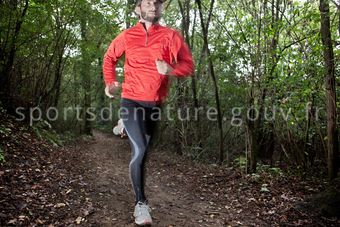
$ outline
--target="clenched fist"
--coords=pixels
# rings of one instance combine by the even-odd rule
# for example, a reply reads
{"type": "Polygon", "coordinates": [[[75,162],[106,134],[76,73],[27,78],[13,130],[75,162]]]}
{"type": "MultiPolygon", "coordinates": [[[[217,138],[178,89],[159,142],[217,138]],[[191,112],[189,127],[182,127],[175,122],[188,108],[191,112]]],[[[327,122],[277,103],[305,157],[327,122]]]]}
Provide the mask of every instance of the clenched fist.
{"type": "Polygon", "coordinates": [[[159,73],[163,75],[169,75],[173,70],[173,68],[166,62],[162,60],[156,60],[156,65],[158,72],[159,73]]]}
{"type": "Polygon", "coordinates": [[[109,97],[110,98],[114,98],[114,95],[113,95],[120,87],[121,86],[119,82],[116,81],[110,84],[105,87],[105,95],[109,97]]]}

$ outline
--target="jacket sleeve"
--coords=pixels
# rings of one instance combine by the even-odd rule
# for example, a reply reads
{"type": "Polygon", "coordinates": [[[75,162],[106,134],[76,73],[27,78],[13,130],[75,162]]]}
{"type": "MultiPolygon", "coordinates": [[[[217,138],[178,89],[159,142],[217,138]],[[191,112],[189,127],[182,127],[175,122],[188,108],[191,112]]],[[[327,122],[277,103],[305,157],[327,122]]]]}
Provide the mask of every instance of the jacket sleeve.
{"type": "Polygon", "coordinates": [[[181,77],[189,76],[193,74],[194,68],[194,64],[190,50],[188,46],[185,42],[182,36],[176,31],[175,31],[172,39],[170,48],[171,54],[171,62],[174,64],[170,65],[175,69],[169,74],[176,76],[181,77]]]}
{"type": "Polygon", "coordinates": [[[109,47],[104,56],[103,63],[103,73],[105,85],[109,85],[114,82],[116,81],[116,65],[120,57],[124,54],[125,50],[125,41],[124,32],[123,32],[115,38],[111,43],[109,47]]]}

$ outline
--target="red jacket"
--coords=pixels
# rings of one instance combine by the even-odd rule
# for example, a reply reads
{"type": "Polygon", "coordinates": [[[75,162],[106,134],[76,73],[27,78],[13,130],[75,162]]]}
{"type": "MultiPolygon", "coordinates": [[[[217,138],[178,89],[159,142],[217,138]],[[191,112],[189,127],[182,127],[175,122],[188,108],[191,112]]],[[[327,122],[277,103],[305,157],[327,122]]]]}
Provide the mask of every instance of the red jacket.
{"type": "Polygon", "coordinates": [[[155,62],[157,60],[164,60],[174,68],[171,74],[179,77],[188,76],[193,73],[194,67],[192,57],[189,48],[179,33],[172,29],[157,24],[153,25],[146,31],[143,24],[140,21],[137,25],[124,31],[113,40],[104,57],[103,66],[103,71],[105,84],[108,85],[117,80],[115,70],[118,59],[125,53],[124,76],[124,81],[122,85],[122,97],[139,101],[164,101],[167,95],[169,82],[168,77],[158,73],[155,62]]]}

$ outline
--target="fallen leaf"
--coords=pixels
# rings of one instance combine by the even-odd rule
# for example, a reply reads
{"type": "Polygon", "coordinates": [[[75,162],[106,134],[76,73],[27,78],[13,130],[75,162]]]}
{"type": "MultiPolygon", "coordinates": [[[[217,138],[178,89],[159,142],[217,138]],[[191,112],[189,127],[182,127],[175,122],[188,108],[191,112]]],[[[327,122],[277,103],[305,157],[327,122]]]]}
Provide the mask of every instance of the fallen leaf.
{"type": "Polygon", "coordinates": [[[39,219],[38,219],[37,218],[36,223],[41,224],[45,223],[41,220],[39,219]]]}
{"type": "Polygon", "coordinates": [[[79,216],[75,221],[77,225],[81,225],[80,224],[83,220],[83,218],[79,216]]]}
{"type": "Polygon", "coordinates": [[[23,215],[21,215],[17,218],[19,218],[19,221],[25,221],[23,220],[28,219],[28,217],[23,215]]]}
{"type": "Polygon", "coordinates": [[[275,211],[273,210],[269,211],[268,214],[271,214],[269,215],[274,214],[275,214],[275,211]]]}
{"type": "Polygon", "coordinates": [[[33,190],[41,188],[41,186],[37,184],[34,185],[30,188],[33,190]]]}
{"type": "Polygon", "coordinates": [[[280,197],[285,200],[291,200],[287,197],[289,196],[287,196],[284,194],[283,193],[280,197]]]}
{"type": "Polygon", "coordinates": [[[267,187],[268,185],[267,184],[263,184],[261,187],[260,193],[261,192],[270,192],[268,188],[267,187]]]}
{"type": "Polygon", "coordinates": [[[256,199],[255,198],[251,198],[247,200],[250,202],[253,202],[251,201],[256,202],[256,199]]]}
{"type": "Polygon", "coordinates": [[[17,219],[13,219],[11,220],[6,224],[15,224],[17,221],[17,219]]]}
{"type": "Polygon", "coordinates": [[[54,206],[57,208],[65,207],[67,205],[64,203],[58,203],[54,206]]]}

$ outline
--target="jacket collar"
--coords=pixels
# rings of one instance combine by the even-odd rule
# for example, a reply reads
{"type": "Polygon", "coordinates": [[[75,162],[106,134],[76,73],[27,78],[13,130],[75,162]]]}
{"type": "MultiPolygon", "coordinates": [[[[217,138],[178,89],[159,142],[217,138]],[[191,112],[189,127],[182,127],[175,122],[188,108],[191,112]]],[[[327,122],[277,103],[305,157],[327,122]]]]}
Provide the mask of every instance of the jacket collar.
{"type": "MultiPolygon", "coordinates": [[[[162,26],[158,23],[155,24],[152,24],[148,31],[149,32],[155,31],[162,26]]],[[[145,27],[143,22],[139,21],[137,25],[137,27],[141,28],[141,29],[145,30],[145,27]]]]}

